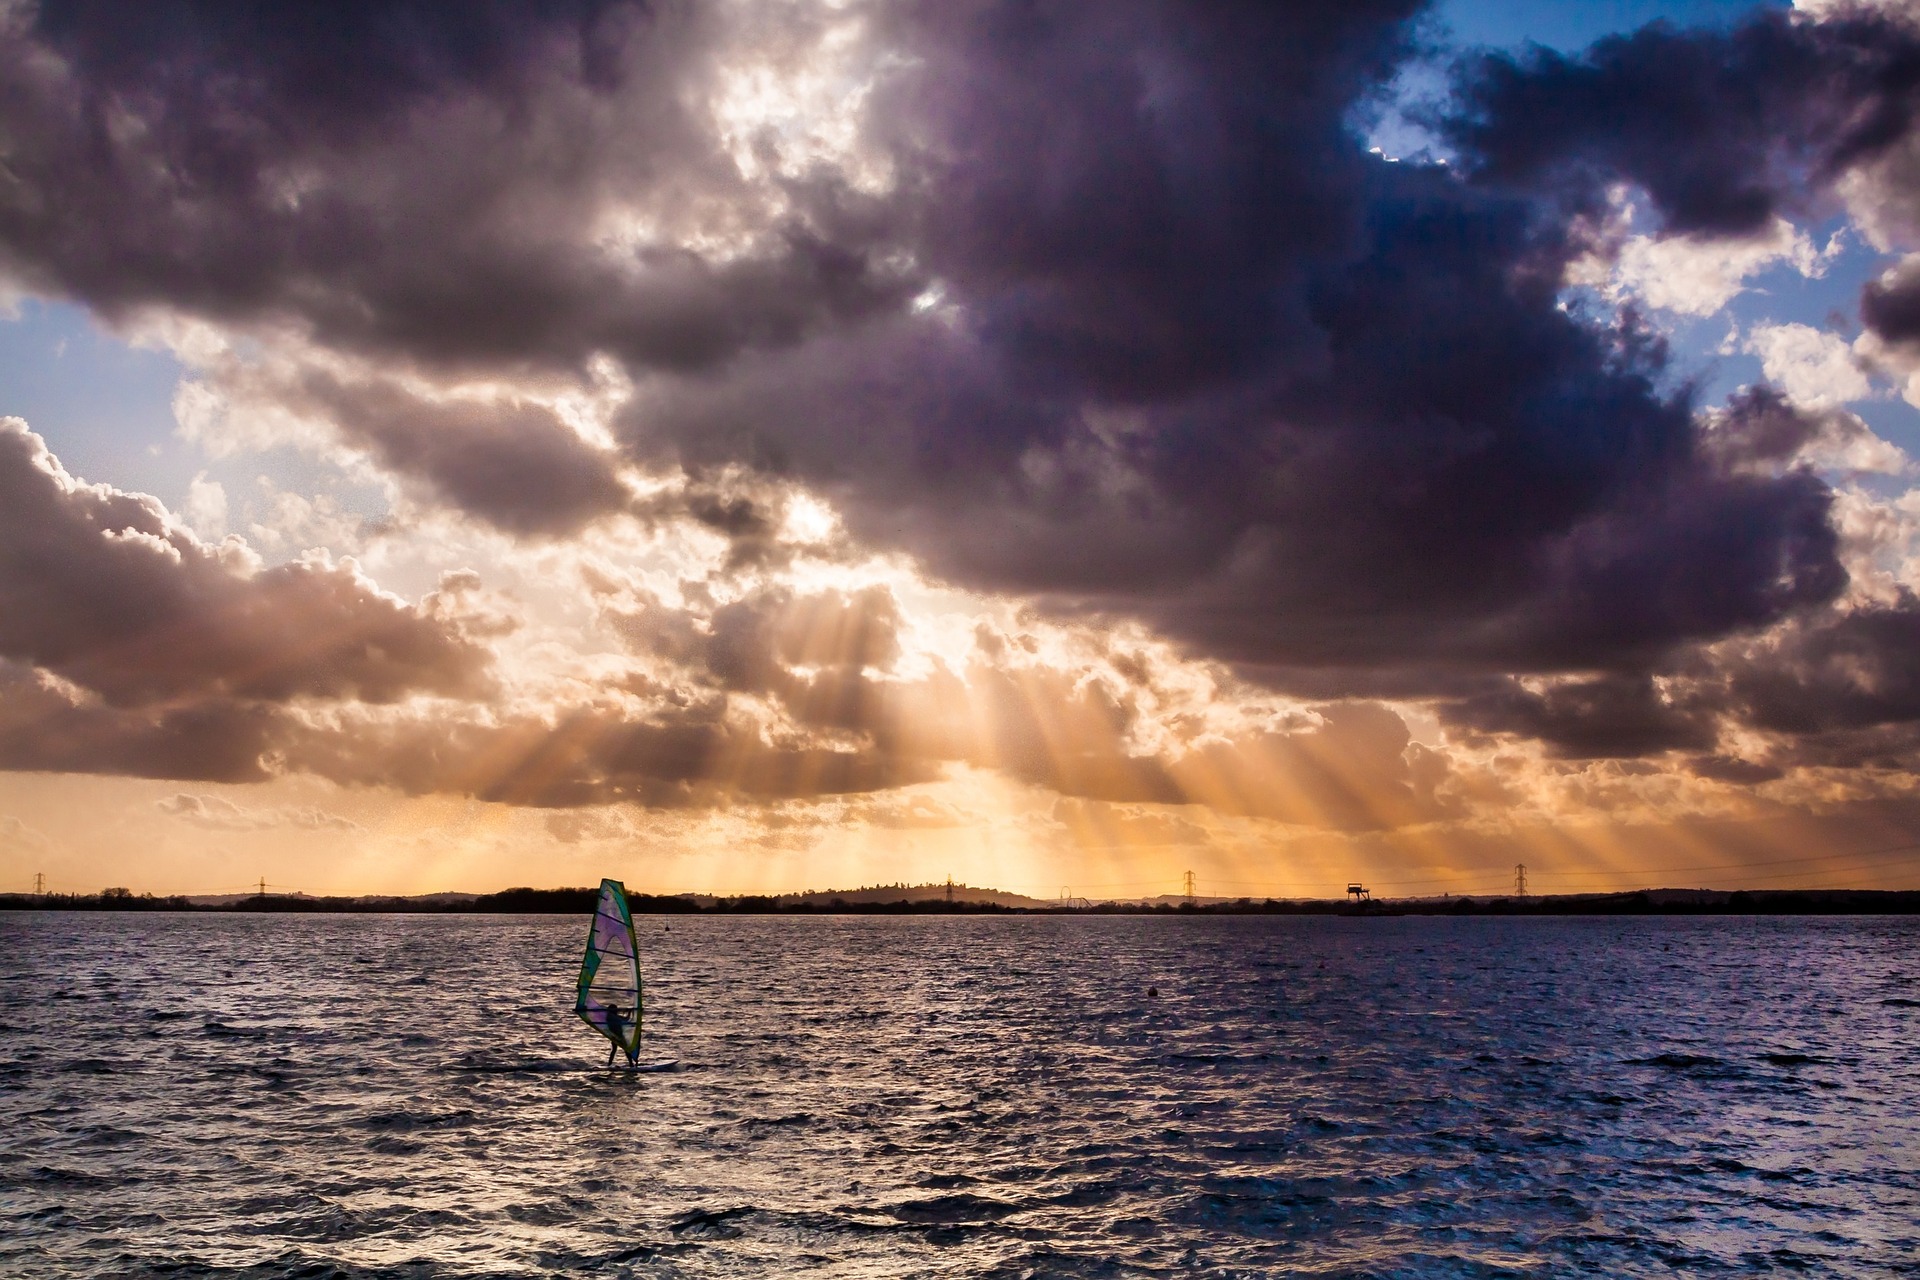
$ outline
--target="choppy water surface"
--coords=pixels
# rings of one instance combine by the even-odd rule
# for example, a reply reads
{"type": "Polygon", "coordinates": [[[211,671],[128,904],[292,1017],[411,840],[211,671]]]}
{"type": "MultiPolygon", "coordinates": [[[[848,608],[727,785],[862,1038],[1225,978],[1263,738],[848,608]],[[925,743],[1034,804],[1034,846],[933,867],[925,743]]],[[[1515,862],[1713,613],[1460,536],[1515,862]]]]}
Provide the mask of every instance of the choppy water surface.
{"type": "Polygon", "coordinates": [[[604,1054],[568,1010],[585,918],[47,915],[0,916],[0,1272],[7,1275],[488,1276],[552,1275],[1645,1275],[1786,1270],[1848,1277],[1913,1274],[1920,1236],[1920,920],[1503,920],[1191,918],[682,918],[639,922],[648,973],[648,1056],[678,1056],[676,1073],[633,1077],[593,1070],[604,1054]]]}

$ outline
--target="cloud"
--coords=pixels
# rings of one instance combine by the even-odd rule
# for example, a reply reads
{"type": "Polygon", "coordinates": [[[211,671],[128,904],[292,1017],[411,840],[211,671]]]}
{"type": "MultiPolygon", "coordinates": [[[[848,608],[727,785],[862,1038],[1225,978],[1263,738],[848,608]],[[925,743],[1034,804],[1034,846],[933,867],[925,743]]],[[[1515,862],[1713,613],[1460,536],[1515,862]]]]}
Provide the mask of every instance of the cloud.
{"type": "Polygon", "coordinates": [[[1855,359],[1848,343],[1837,335],[1797,323],[1756,325],[1747,342],[1747,349],[1759,355],[1766,376],[1781,386],[1791,400],[1810,409],[1826,409],[1871,396],[1873,387],[1855,359]]]}
{"type": "MultiPolygon", "coordinates": [[[[1643,192],[1660,225],[1606,258],[1629,293],[1688,315],[1721,304],[1766,264],[1821,265],[1793,219],[1848,202],[1902,200],[1913,33],[1886,18],[1757,16],[1724,33],[1652,28],[1573,57],[1543,51],[1473,60],[1443,128],[1458,164],[1386,163],[1355,132],[1419,42],[1415,0],[1320,6],[1195,6],[1139,2],[1072,7],[485,5],[456,21],[432,5],[346,6],[308,17],[201,3],[152,4],[122,23],[83,3],[15,7],[0,22],[0,268],[24,285],[164,336],[191,358],[182,425],[202,443],[293,441],[397,475],[394,494],[470,514],[534,592],[567,599],[517,637],[458,580],[414,606],[324,553],[269,566],[223,528],[225,490],[196,481],[182,524],[151,498],[78,482],[18,423],[0,430],[0,764],[228,781],[302,770],[340,782],[550,807],[558,840],[622,839],[611,805],[690,806],[891,792],[968,765],[1068,796],[1076,821],[1115,806],[1204,803],[1223,813],[1358,832],[1467,814],[1470,785],[1450,749],[1414,742],[1401,699],[1432,699],[1463,741],[1533,740],[1569,760],[1687,752],[1707,778],[1726,735],[1854,732],[1904,723],[1905,702],[1831,721],[1791,708],[1858,671],[1897,691],[1902,630],[1848,600],[1832,470],[1900,472],[1905,459],[1839,406],[1870,389],[1845,342],[1802,325],[1751,331],[1772,387],[1706,407],[1632,308],[1594,315],[1565,291],[1624,188],[1643,192]],[[927,582],[1018,600],[938,646],[915,630],[927,582]]],[[[1889,275],[1862,302],[1878,360],[1904,359],[1906,275],[1889,275]]],[[[285,494],[255,527],[294,546],[337,513],[285,494]]],[[[870,821],[910,826],[946,817],[910,801],[873,803],[870,821]]],[[[181,819],[238,821],[204,803],[181,819]]]]}
{"type": "Polygon", "coordinates": [[[1731,692],[1750,721],[1759,727],[1787,734],[1809,734],[1920,722],[1920,600],[1903,591],[1894,602],[1808,619],[1738,646],[1728,664],[1731,692]]]}
{"type": "Polygon", "coordinates": [[[1555,288],[1576,245],[1541,228],[1532,194],[1484,194],[1434,166],[1390,165],[1363,150],[1350,124],[1413,47],[1414,0],[1372,0],[1331,10],[1224,11],[1134,2],[1016,17],[984,5],[795,9],[776,22],[737,22],[729,9],[494,9],[458,38],[437,17],[352,11],[302,45],[284,28],[189,5],[136,25],[145,55],[56,6],[15,22],[4,45],[18,84],[6,107],[16,193],[0,212],[0,243],[21,278],[119,315],[160,307],[332,355],[279,378],[229,368],[213,379],[312,418],[440,498],[520,536],[564,537],[627,502],[614,461],[531,398],[473,393],[488,381],[577,376],[600,355],[619,361],[635,392],[616,429],[629,460],[653,475],[747,476],[831,498],[858,542],[907,551],[956,585],[1031,595],[1063,615],[1134,616],[1208,652],[1254,666],[1564,665],[1607,643],[1649,650],[1770,620],[1831,590],[1832,557],[1803,533],[1823,501],[1805,480],[1718,476],[1692,459],[1692,406],[1656,390],[1663,361],[1645,337],[1561,311],[1555,288]],[[747,109],[739,76],[806,63],[848,84],[833,130],[792,131],[778,109],[747,109]],[[1639,587],[1635,635],[1564,605],[1639,587]],[[351,42],[352,107],[318,82],[313,52],[351,42]],[[1738,516],[1754,551],[1731,558],[1711,528],[1738,516]],[[1681,581],[1716,584],[1714,605],[1684,598],[1681,581]]]}
{"type": "Polygon", "coordinates": [[[1471,697],[1447,708],[1449,721],[1470,728],[1541,740],[1558,756],[1570,758],[1611,758],[1636,757],[1674,750],[1711,750],[1718,740],[1718,729],[1709,707],[1692,707],[1648,676],[1611,676],[1543,682],[1506,681],[1496,690],[1471,697]]]}
{"type": "Polygon", "coordinates": [[[1889,346],[1920,345],[1920,255],[1908,257],[1877,279],[1864,285],[1861,301],[1861,316],[1864,326],[1889,346]]]}
{"type": "Polygon", "coordinates": [[[552,809],[627,803],[660,808],[711,807],[740,802],[867,793],[929,780],[936,774],[928,764],[871,748],[769,730],[752,706],[715,701],[689,708],[662,703],[643,710],[590,705],[565,708],[556,717],[483,715],[435,708],[415,715],[343,714],[324,724],[289,725],[280,747],[285,767],[349,785],[385,785],[409,794],[458,794],[499,803],[552,809]]]}
{"type": "Polygon", "coordinates": [[[257,782],[274,775],[269,762],[284,716],[271,706],[215,697],[171,707],[119,707],[107,705],[53,676],[0,660],[0,768],[22,771],[85,773],[217,782],[257,782]]]}
{"type": "Polygon", "coordinates": [[[1844,472],[1900,475],[1908,473],[1912,464],[1901,449],[1876,434],[1858,415],[1838,408],[1810,409],[1805,398],[1793,404],[1775,388],[1763,385],[1742,389],[1723,408],[1704,415],[1701,448],[1728,470],[1777,474],[1799,465],[1844,472]]]}
{"type": "Polygon", "coordinates": [[[1610,209],[1589,252],[1569,265],[1569,282],[1595,286],[1615,302],[1637,301],[1651,307],[1691,316],[1713,315],[1744,290],[1747,278],[1784,262],[1808,278],[1823,276],[1834,257],[1844,248],[1844,238],[1836,234],[1823,251],[1816,251],[1807,235],[1783,218],[1775,217],[1769,227],[1749,236],[1695,235],[1631,235],[1633,206],[1623,191],[1610,192],[1610,209]]]}
{"type": "Polygon", "coordinates": [[[54,846],[49,837],[12,815],[0,815],[0,848],[17,854],[40,855],[50,852],[54,846]]]}
{"type": "Polygon", "coordinates": [[[1447,756],[1412,741],[1401,713],[1382,704],[1356,701],[1314,707],[1318,725],[1303,729],[1254,733],[1234,739],[1204,743],[1169,766],[1183,799],[1206,804],[1219,812],[1342,830],[1379,830],[1460,816],[1459,796],[1449,793],[1451,766],[1447,756]]]}
{"type": "Polygon", "coordinates": [[[170,816],[208,829],[234,831],[255,831],[290,828],[298,830],[350,832],[362,831],[360,825],[344,817],[313,807],[282,806],[270,809],[249,808],[217,796],[179,793],[156,802],[158,810],[170,816]]]}
{"type": "Polygon", "coordinates": [[[721,93],[720,59],[779,58],[819,43],[832,11],[797,9],[778,22],[754,9],[626,3],[488,4],[455,20],[424,3],[342,5],[308,16],[188,1],[153,5],[126,21],[83,1],[11,8],[0,33],[9,183],[0,195],[0,258],[29,288],[81,298],[109,316],[170,307],[231,324],[289,324],[331,347],[456,367],[570,368],[603,349],[641,366],[707,368],[750,346],[785,343],[917,293],[848,184],[823,171],[804,180],[742,174],[712,106],[721,93]]]}
{"type": "Polygon", "coordinates": [[[1903,393],[1908,402],[1920,408],[1920,255],[1910,255],[1864,286],[1860,304],[1861,318],[1865,331],[1855,346],[1864,365],[1905,381],[1903,393]]]}
{"type": "Polygon", "coordinates": [[[633,497],[617,475],[618,460],[586,440],[549,405],[508,395],[443,394],[363,372],[357,376],[310,364],[247,362],[228,356],[212,363],[192,386],[194,431],[203,438],[222,431],[220,419],[281,417],[312,424],[350,448],[367,451],[383,470],[419,481],[431,496],[514,535],[552,538],[576,533],[592,520],[628,508],[633,497]]]}
{"type": "Polygon", "coordinates": [[[1242,706],[1249,689],[1222,690],[1223,672],[1206,676],[1152,651],[1118,646],[1071,655],[1029,632],[1010,635],[982,623],[960,668],[936,662],[921,674],[904,673],[899,607],[886,590],[825,591],[806,597],[780,587],[710,609],[634,609],[609,598],[609,618],[637,649],[681,663],[695,686],[769,699],[792,730],[871,757],[876,773],[932,775],[949,764],[966,764],[1071,797],[1117,803],[1208,804],[1218,811],[1345,829],[1436,819],[1454,807],[1442,793],[1448,766],[1439,755],[1414,743],[1400,714],[1377,704],[1350,702],[1231,720],[1217,708],[1242,706]]]}
{"type": "Polygon", "coordinates": [[[1776,10],[1760,10],[1729,29],[1684,29],[1658,22],[1629,35],[1607,37],[1576,56],[1533,45],[1525,53],[1484,53],[1461,68],[1458,103],[1440,123],[1460,155],[1462,170],[1488,185],[1550,191],[1567,209],[1598,211],[1611,184],[1624,180],[1643,188],[1663,217],[1668,233],[1743,238],[1765,233],[1781,214],[1812,206],[1851,174],[1874,170],[1912,141],[1908,97],[1915,87],[1920,28],[1860,6],[1813,23],[1776,10]]]}
{"type": "Polygon", "coordinates": [[[1444,722],[1468,735],[1483,733],[1543,742],[1552,756],[1564,759],[1634,758],[1681,752],[1698,752],[1687,767],[1698,776],[1743,783],[1777,778],[1798,765],[1911,770],[1920,750],[1920,601],[1907,589],[1898,587],[1887,602],[1871,600],[1802,615],[1760,634],[1729,639],[1684,655],[1665,674],[1607,673],[1547,679],[1508,679],[1440,706],[1444,722]]]}
{"type": "Polygon", "coordinates": [[[0,419],[0,656],[44,668],[122,707],[187,697],[225,696],[248,699],[347,698],[387,702],[417,691],[468,695],[485,689],[488,654],[449,624],[377,589],[353,564],[317,556],[267,568],[238,540],[204,544],[150,497],[76,481],[19,418],[0,419]]]}
{"type": "MultiPolygon", "coordinates": [[[[420,699],[279,706],[209,695],[188,708],[114,708],[47,674],[12,668],[0,724],[0,765],[239,782],[293,773],[414,794],[452,794],[552,810],[549,832],[562,841],[631,839],[639,830],[617,805],[702,809],[850,795],[842,820],[904,830],[959,825],[965,817],[940,800],[900,789],[934,781],[964,765],[1065,795],[1117,804],[1207,804],[1219,811],[1322,827],[1370,829],[1459,813],[1444,755],[1413,743],[1399,714],[1379,705],[1267,706],[1220,671],[1181,662],[1161,646],[1126,644],[1076,631],[1005,632],[982,624],[957,671],[901,631],[898,604],[886,588],[798,590],[771,583],[729,601],[691,595],[686,609],[656,612],[675,626],[665,641],[629,591],[603,590],[606,621],[632,646],[632,666],[603,667],[595,684],[523,685],[509,702],[420,699]]],[[[301,817],[182,792],[162,805],[175,818],[234,829],[303,824],[301,817]]]]}
{"type": "Polygon", "coordinates": [[[219,482],[209,480],[204,471],[197,474],[189,485],[185,502],[181,514],[183,522],[204,542],[223,538],[227,531],[228,501],[224,488],[219,482]]]}
{"type": "Polygon", "coordinates": [[[941,280],[941,306],[782,351],[744,354],[724,377],[641,379],[623,427],[641,461],[711,468],[754,458],[833,497],[856,538],[909,550],[947,581],[1038,597],[1065,614],[1136,616],[1204,651],[1254,666],[1445,667],[1508,663],[1551,669],[1613,644],[1647,650],[1768,621],[1833,592],[1837,570],[1818,533],[1826,499],[1809,478],[1732,479],[1701,463],[1691,405],[1660,392],[1662,353],[1632,326],[1601,328],[1560,308],[1556,288],[1574,244],[1541,231],[1530,202],[1475,193],[1440,169],[1385,164],[1360,152],[1342,122],[1398,29],[1377,13],[1240,27],[1199,21],[1181,42],[1165,42],[1145,9],[1038,23],[1018,44],[975,14],[914,31],[930,70],[895,88],[895,119],[914,121],[927,269],[941,280]],[[1568,605],[1618,593],[1641,603],[1609,620],[1568,605]],[[1735,556],[1714,529],[1737,518],[1749,535],[1735,556]]]}

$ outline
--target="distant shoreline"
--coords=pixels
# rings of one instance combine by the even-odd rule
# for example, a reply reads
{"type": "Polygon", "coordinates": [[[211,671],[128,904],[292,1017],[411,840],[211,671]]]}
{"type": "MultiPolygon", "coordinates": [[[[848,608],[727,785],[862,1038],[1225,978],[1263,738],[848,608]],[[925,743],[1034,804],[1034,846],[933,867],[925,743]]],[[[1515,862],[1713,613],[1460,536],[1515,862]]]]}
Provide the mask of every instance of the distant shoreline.
{"type": "MultiPolygon", "coordinates": [[[[1732,891],[1663,889],[1601,894],[1382,899],[1361,903],[1340,899],[1222,899],[1109,902],[1022,900],[1001,892],[964,889],[951,898],[927,891],[939,886],[902,886],[897,897],[887,899],[888,890],[736,896],[628,894],[635,915],[1287,915],[1365,917],[1401,916],[1732,915],[1920,915],[1920,891],[1848,890],[1788,890],[1732,891]]],[[[591,914],[598,890],[516,888],[493,894],[440,894],[417,897],[323,897],[300,895],[238,895],[214,901],[107,890],[100,894],[0,894],[0,911],[32,910],[332,914],[591,914]]]]}

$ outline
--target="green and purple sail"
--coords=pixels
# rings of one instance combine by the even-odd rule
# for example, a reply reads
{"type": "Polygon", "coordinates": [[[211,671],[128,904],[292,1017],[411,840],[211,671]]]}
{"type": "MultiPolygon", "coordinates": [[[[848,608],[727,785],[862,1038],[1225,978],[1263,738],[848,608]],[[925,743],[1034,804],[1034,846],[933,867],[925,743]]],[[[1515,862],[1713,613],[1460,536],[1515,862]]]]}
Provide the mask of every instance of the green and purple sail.
{"type": "Polygon", "coordinates": [[[633,1060],[639,1050],[642,996],[635,934],[622,882],[603,878],[580,972],[575,1012],[633,1060]]]}

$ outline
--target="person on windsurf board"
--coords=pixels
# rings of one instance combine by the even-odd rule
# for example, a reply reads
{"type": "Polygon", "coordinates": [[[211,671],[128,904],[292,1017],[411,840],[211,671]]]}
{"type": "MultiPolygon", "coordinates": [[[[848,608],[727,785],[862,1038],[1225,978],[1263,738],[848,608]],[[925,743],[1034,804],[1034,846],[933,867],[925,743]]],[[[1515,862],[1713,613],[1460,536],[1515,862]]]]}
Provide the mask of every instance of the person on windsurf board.
{"type": "MultiPolygon", "coordinates": [[[[624,1025],[627,1014],[617,1006],[608,1006],[605,1011],[604,1030],[611,1040],[607,1062],[609,1070],[613,1067],[616,1055],[625,1041],[624,1025]]],[[[637,1065],[637,1049],[638,1037],[636,1033],[633,1042],[635,1047],[626,1049],[629,1067],[637,1065]]]]}
{"type": "Polygon", "coordinates": [[[677,1064],[676,1059],[642,1064],[639,1059],[642,1030],[643,1001],[636,935],[622,883],[603,879],[583,958],[574,1012],[610,1042],[607,1068],[614,1068],[616,1053],[625,1052],[628,1070],[645,1071],[672,1070],[677,1064]]]}

